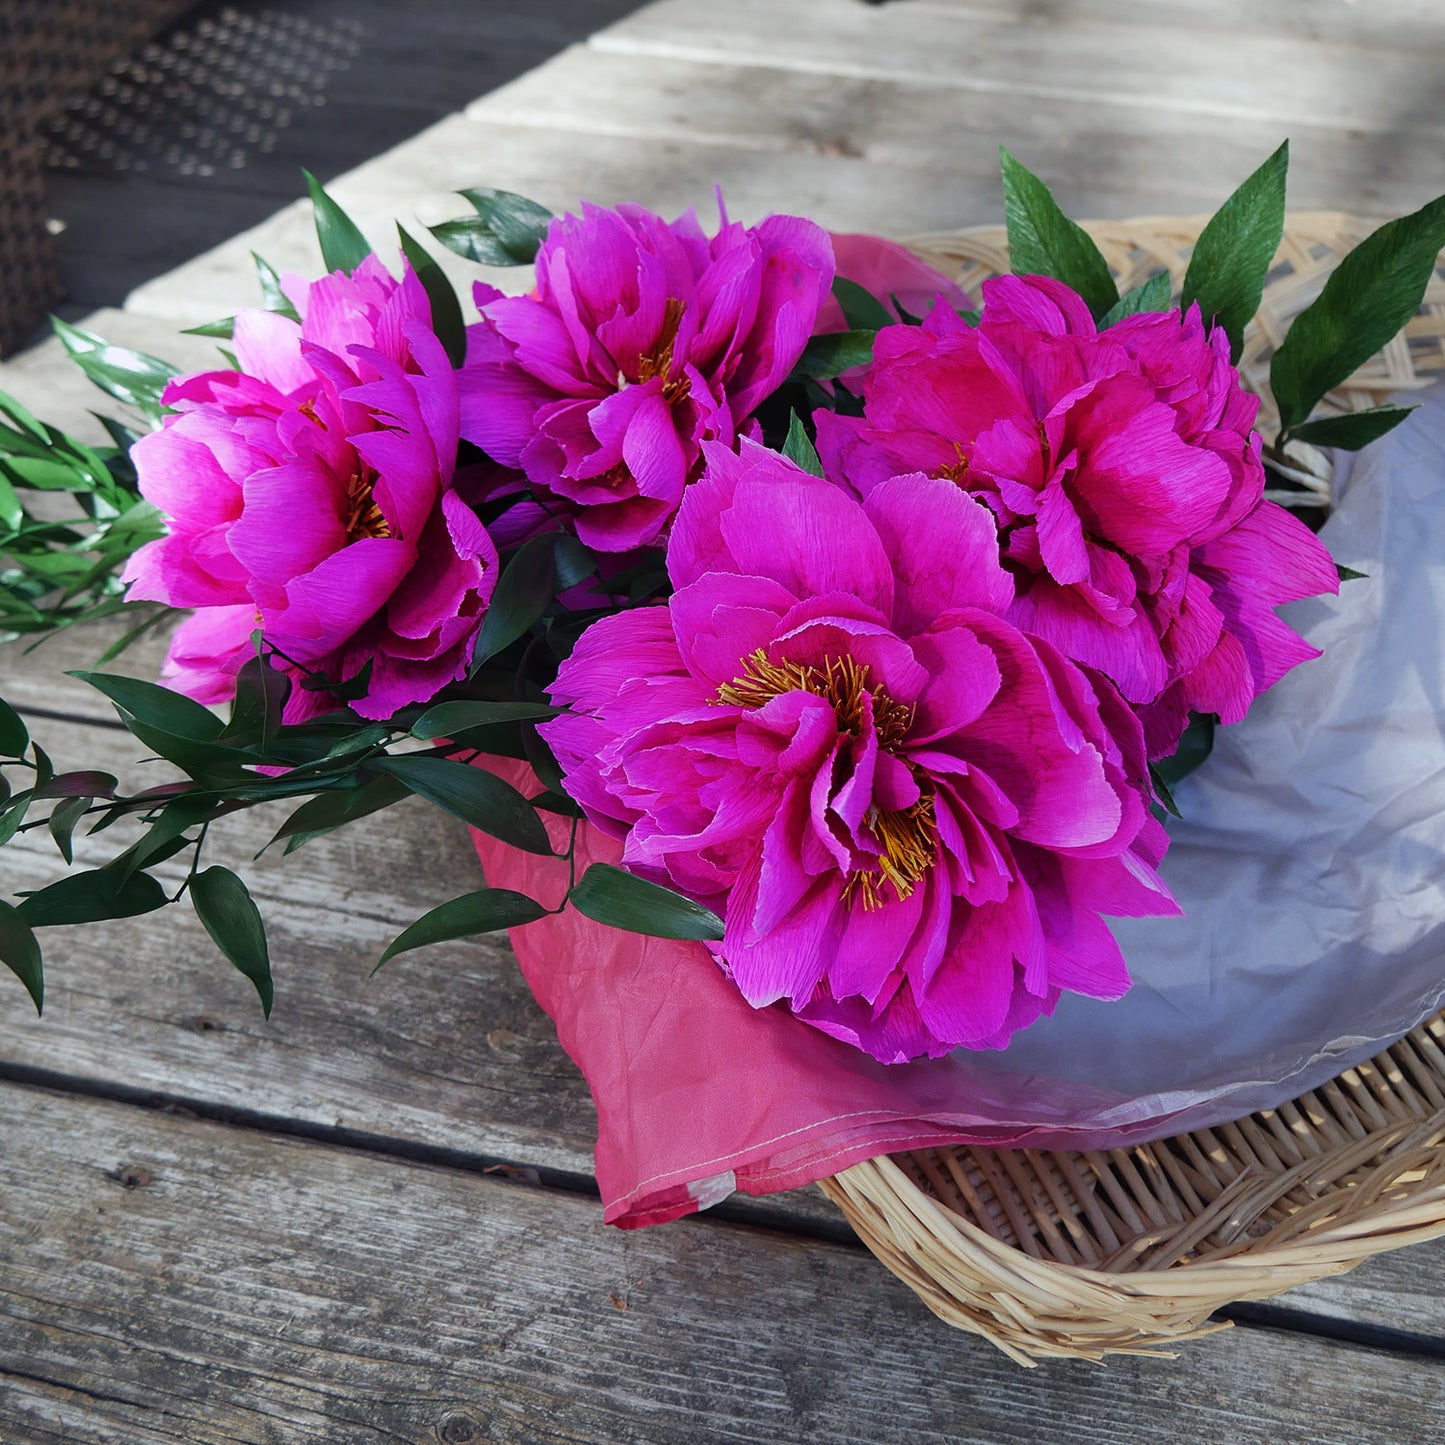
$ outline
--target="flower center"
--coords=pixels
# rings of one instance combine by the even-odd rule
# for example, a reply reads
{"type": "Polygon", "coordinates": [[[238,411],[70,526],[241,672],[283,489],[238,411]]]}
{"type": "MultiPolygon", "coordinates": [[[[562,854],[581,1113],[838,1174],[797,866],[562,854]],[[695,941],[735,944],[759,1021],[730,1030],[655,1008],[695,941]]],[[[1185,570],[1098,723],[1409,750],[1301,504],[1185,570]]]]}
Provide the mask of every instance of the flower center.
{"type": "Polygon", "coordinates": [[[390,526],[374,497],[374,485],[378,475],[371,468],[363,467],[353,473],[348,485],[344,526],[350,543],[364,538],[377,539],[390,538],[393,534],[390,526]]]}
{"type": "Polygon", "coordinates": [[[953,442],[957,458],[955,462],[942,465],[932,473],[933,477],[951,481],[961,486],[968,477],[970,465],[961,443],[953,442]]]}
{"type": "MultiPolygon", "coordinates": [[[[760,708],[773,698],[793,691],[804,691],[824,699],[833,707],[840,729],[856,737],[863,731],[865,693],[871,697],[873,728],[880,748],[897,756],[916,716],[914,706],[897,702],[880,689],[868,688],[869,668],[849,657],[825,659],[821,665],[771,661],[761,647],[744,660],[742,673],[718,689],[716,702],[751,710],[760,708]]],[[[860,894],[866,910],[884,906],[883,886],[890,883],[899,901],[908,898],[937,857],[937,832],[931,783],[904,757],[921,790],[917,801],[905,809],[883,810],[872,804],[863,821],[879,853],[872,865],[852,869],[845,880],[844,899],[860,894]]]]}
{"type": "Polygon", "coordinates": [[[690,380],[685,373],[673,378],[669,375],[673,366],[673,355],[677,336],[685,304],[678,298],[669,298],[666,303],[662,327],[653,349],[639,358],[637,382],[642,383],[656,377],[663,378],[662,398],[670,405],[680,401],[690,393],[690,380]]]}

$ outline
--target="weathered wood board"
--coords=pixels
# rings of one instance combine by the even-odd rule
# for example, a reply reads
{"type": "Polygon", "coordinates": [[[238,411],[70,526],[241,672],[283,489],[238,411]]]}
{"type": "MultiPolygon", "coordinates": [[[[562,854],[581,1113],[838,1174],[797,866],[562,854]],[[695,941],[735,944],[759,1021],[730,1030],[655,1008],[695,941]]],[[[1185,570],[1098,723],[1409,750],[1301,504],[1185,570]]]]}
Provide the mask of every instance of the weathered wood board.
{"type": "Polygon", "coordinates": [[[911,1294],[861,1251],[705,1221],[631,1234],[601,1228],[597,1206],[580,1198],[142,1111],[13,1088],[0,1089],[0,1132],[9,1179],[0,1197],[1,1422],[29,1445],[348,1441],[651,1442],[683,1441],[954,1442],[1102,1445],[1118,1440],[1178,1441],[1186,1409],[1188,1438],[1215,1442],[1429,1440],[1445,1397],[1439,1364],[1276,1331],[1237,1328],[1191,1349],[1185,1366],[1159,1360],[1047,1367],[1027,1377],[984,1342],[940,1329],[911,1294]]]}

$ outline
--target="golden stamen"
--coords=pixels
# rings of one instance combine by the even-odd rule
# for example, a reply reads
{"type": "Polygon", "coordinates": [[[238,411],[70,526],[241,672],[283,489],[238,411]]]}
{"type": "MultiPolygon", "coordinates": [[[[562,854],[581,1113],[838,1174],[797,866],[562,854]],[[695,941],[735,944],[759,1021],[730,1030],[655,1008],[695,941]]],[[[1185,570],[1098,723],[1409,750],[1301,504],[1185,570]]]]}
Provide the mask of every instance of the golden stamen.
{"type": "Polygon", "coordinates": [[[690,380],[685,373],[675,377],[668,376],[672,369],[674,348],[685,304],[678,298],[669,298],[666,303],[662,327],[657,342],[652,351],[643,355],[639,360],[637,381],[641,383],[656,377],[662,377],[664,381],[662,396],[671,405],[685,398],[690,393],[690,380]]]}
{"type": "MultiPolygon", "coordinates": [[[[833,707],[840,729],[856,737],[863,732],[864,694],[870,695],[874,728],[880,747],[897,755],[914,721],[915,709],[867,687],[870,668],[849,657],[826,659],[822,665],[771,661],[761,647],[744,660],[742,673],[718,689],[716,703],[752,710],[785,693],[802,690],[827,700],[833,707]]],[[[905,759],[921,788],[920,798],[907,809],[885,811],[872,808],[864,823],[880,851],[875,865],[852,870],[845,881],[844,899],[860,894],[865,909],[877,909],[887,902],[881,892],[884,883],[891,884],[898,900],[906,899],[937,857],[937,834],[933,794],[926,778],[905,759]]]]}
{"type": "Polygon", "coordinates": [[[346,497],[347,509],[344,525],[349,541],[353,542],[365,538],[390,538],[393,534],[390,526],[374,496],[373,490],[377,474],[369,468],[363,468],[351,476],[346,497]]]}

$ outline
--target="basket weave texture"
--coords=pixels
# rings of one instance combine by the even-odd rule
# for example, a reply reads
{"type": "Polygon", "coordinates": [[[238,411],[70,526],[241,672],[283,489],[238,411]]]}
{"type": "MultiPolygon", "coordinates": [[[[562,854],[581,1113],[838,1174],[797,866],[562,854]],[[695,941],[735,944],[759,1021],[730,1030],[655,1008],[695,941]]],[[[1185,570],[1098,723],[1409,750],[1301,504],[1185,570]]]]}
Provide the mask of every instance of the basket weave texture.
{"type": "MultiPolygon", "coordinates": [[[[1022,1365],[1053,1357],[1099,1360],[1112,1353],[1149,1354],[1228,1326],[1209,1317],[1232,1301],[1267,1298],[1298,1284],[1348,1270],[1375,1253],[1445,1234],[1445,1015],[1441,1013],[1371,1060],[1298,1099],[1231,1124],[1112,1151],[1054,1152],[961,1146],[876,1158],[844,1171],[821,1185],[871,1250],[947,1323],[983,1335],[1022,1365]]],[[[1293,318],[1318,294],[1334,264],[1378,224],[1342,213],[1292,215],[1257,316],[1246,333],[1240,368],[1246,385],[1263,396],[1259,428],[1271,438],[1277,417],[1268,390],[1269,358],[1293,318]]],[[[1334,414],[1378,405],[1393,393],[1425,387],[1445,366],[1445,275],[1438,266],[1418,315],[1381,353],[1333,392],[1318,411],[1334,414]]],[[[1203,219],[1151,218],[1087,225],[1126,291],[1166,267],[1178,290],[1203,219]]],[[[909,246],[976,297],[980,281],[1009,268],[1002,227],[917,238],[909,246]]],[[[1290,448],[1302,480],[1328,505],[1329,457],[1302,446],[1290,448]]]]}

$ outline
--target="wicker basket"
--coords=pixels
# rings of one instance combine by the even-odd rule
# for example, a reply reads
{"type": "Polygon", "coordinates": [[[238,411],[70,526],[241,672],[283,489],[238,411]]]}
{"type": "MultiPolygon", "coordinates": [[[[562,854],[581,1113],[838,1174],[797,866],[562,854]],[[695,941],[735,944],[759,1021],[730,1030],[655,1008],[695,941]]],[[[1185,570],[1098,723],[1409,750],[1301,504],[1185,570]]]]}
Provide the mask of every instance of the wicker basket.
{"type": "MultiPolygon", "coordinates": [[[[1370,1061],[1298,1099],[1231,1124],[1111,1152],[1052,1152],[956,1147],[878,1158],[853,1167],[822,1184],[870,1249],[947,1323],[981,1334],[1023,1365],[1048,1357],[1099,1360],[1111,1353],[1147,1354],[1228,1326],[1209,1317],[1230,1301],[1267,1298],[1300,1283],[1345,1271],[1377,1252],[1445,1234],[1445,1018],[1442,1013],[1370,1061]]],[[[1292,216],[1240,362],[1245,383],[1264,397],[1260,425],[1269,435],[1275,413],[1268,391],[1268,359],[1293,317],[1317,295],[1332,266],[1376,224],[1338,213],[1292,216]]],[[[1419,314],[1382,353],[1332,393],[1322,410],[1340,412],[1376,405],[1395,392],[1425,387],[1445,365],[1445,277],[1438,268],[1419,314]]],[[[1166,266],[1178,288],[1203,219],[1150,219],[1088,226],[1126,289],[1166,266]]],[[[1002,227],[915,239],[912,248],[976,296],[979,282],[1009,265],[1002,227]]],[[[1329,457],[1300,447],[1300,478],[1328,505],[1329,457]]]]}

